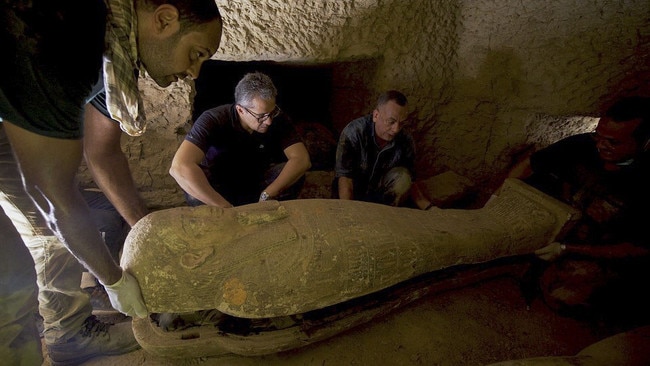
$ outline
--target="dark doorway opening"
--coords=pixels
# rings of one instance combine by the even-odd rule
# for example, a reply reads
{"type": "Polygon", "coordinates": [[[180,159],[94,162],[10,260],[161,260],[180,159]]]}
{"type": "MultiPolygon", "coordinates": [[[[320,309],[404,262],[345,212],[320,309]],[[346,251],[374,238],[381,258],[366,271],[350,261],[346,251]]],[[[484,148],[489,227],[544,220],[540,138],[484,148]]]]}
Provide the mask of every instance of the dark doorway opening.
{"type": "Polygon", "coordinates": [[[360,60],[322,64],[305,64],[290,62],[256,61],[243,62],[233,61],[209,60],[203,63],[199,78],[195,82],[196,92],[192,117],[194,121],[207,109],[234,102],[234,90],[237,83],[246,73],[258,71],[270,76],[278,90],[277,103],[290,118],[303,137],[312,159],[312,170],[328,170],[333,168],[336,144],[340,131],[348,122],[368,112],[371,108],[371,101],[376,97],[369,91],[376,69],[376,59],[360,60]]]}
{"type": "Polygon", "coordinates": [[[332,84],[332,72],[331,68],[320,66],[309,66],[262,61],[244,62],[235,62],[210,60],[203,63],[199,79],[195,83],[197,92],[194,103],[193,119],[195,119],[205,110],[217,106],[234,102],[234,90],[237,83],[246,73],[258,71],[267,74],[273,81],[278,91],[277,104],[297,123],[308,121],[321,123],[327,126],[331,126],[331,117],[329,112],[332,84]]]}

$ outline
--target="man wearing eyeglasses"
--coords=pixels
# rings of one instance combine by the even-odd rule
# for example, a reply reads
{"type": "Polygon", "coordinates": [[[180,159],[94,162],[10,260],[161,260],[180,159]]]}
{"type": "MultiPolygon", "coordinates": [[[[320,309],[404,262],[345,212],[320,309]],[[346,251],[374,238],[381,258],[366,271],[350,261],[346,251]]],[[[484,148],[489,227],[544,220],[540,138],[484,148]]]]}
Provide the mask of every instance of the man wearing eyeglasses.
{"type": "Polygon", "coordinates": [[[198,118],[173,158],[170,173],[185,192],[188,205],[195,206],[204,204],[226,208],[271,199],[283,200],[297,198],[304,179],[304,174],[312,166],[306,147],[286,116],[276,104],[277,91],[271,79],[262,72],[247,73],[235,87],[235,103],[221,106],[207,110],[198,118]]]}
{"type": "Polygon", "coordinates": [[[569,315],[581,316],[603,314],[620,316],[632,309],[639,309],[647,282],[650,259],[650,244],[647,233],[647,211],[650,206],[650,181],[648,173],[650,169],[650,98],[628,97],[615,102],[600,119],[594,132],[570,136],[536,152],[511,172],[510,177],[519,178],[547,193],[581,210],[582,216],[560,242],[555,242],[534,252],[542,261],[540,285],[544,299],[551,308],[569,315]]]}

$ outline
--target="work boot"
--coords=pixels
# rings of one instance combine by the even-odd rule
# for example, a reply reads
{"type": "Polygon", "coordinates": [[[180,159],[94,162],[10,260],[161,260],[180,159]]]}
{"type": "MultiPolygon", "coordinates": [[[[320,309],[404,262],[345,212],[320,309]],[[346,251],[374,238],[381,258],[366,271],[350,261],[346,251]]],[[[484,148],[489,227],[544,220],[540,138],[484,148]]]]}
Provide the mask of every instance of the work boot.
{"type": "Polygon", "coordinates": [[[93,309],[93,315],[102,315],[115,314],[120,313],[112,307],[109,297],[104,287],[100,284],[92,287],[83,288],[83,291],[89,294],[90,298],[90,303],[93,309]]]}
{"type": "Polygon", "coordinates": [[[134,336],[130,320],[116,324],[112,324],[101,322],[94,316],[90,316],[86,320],[77,334],[65,342],[46,345],[49,357],[53,365],[77,365],[91,358],[98,356],[118,355],[130,352],[140,348],[134,336]]]}
{"type": "Polygon", "coordinates": [[[90,303],[93,309],[92,314],[95,315],[105,315],[118,314],[119,312],[112,307],[109,297],[105,289],[93,275],[88,272],[83,272],[81,280],[81,289],[90,296],[90,303]]]}

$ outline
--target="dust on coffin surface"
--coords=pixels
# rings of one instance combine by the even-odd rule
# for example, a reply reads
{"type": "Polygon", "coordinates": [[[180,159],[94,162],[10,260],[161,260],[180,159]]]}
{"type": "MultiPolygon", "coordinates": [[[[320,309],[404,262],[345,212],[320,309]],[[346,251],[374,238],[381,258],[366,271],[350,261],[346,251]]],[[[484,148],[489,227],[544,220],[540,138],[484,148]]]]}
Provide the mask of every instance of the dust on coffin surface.
{"type": "Polygon", "coordinates": [[[578,214],[574,209],[516,180],[507,180],[497,197],[483,208],[475,210],[439,210],[424,211],[353,201],[313,199],[278,202],[272,201],[226,209],[203,206],[195,208],[184,207],[154,212],[141,220],[131,229],[121,263],[137,277],[150,312],[186,312],[213,308],[232,316],[255,319],[298,314],[322,308],[380,290],[421,274],[461,264],[479,263],[507,256],[530,253],[555,239],[578,214]]]}

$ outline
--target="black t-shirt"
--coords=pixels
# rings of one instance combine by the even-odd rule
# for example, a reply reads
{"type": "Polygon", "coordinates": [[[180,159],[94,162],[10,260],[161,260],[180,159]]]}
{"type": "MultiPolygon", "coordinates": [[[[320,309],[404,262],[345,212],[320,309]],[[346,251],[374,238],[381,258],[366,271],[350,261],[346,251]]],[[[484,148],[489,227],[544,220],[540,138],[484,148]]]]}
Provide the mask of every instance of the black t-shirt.
{"type": "Polygon", "coordinates": [[[104,2],[100,0],[76,1],[50,0],[14,6],[0,2],[0,42],[3,54],[0,58],[0,117],[32,132],[54,138],[77,139],[82,137],[82,126],[83,106],[101,68],[105,32],[106,10],[104,2]]]}
{"type": "Polygon", "coordinates": [[[212,186],[229,201],[236,205],[243,200],[242,196],[250,196],[256,199],[259,195],[260,184],[264,178],[264,174],[271,165],[287,161],[284,151],[289,146],[302,141],[285,114],[281,114],[273,120],[271,125],[266,133],[248,132],[241,126],[234,104],[228,104],[207,110],[197,119],[185,139],[200,148],[206,154],[201,165],[212,186]]]}

